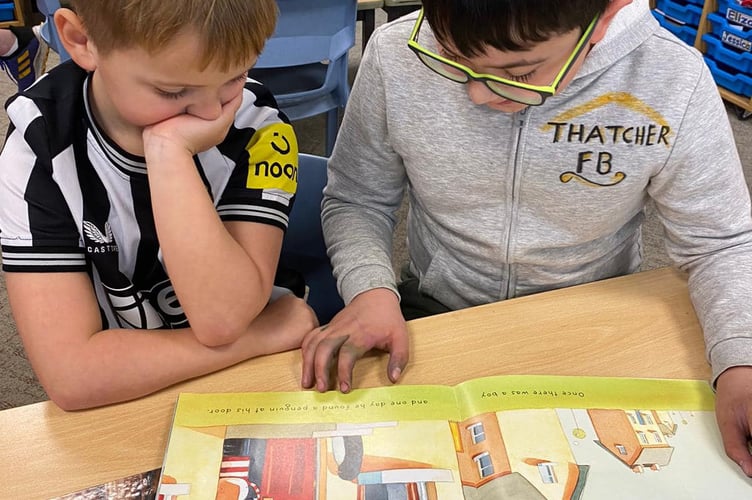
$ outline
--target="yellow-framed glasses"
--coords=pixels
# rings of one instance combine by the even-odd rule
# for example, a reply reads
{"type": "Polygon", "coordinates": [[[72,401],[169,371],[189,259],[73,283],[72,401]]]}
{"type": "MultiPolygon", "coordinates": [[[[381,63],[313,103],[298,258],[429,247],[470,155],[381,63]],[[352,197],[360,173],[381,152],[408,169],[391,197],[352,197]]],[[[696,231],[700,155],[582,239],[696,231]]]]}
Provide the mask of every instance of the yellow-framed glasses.
{"type": "Polygon", "coordinates": [[[424,11],[421,9],[409,40],[408,45],[422,62],[430,69],[442,76],[453,81],[464,84],[471,80],[483,82],[492,92],[506,99],[523,104],[534,106],[541,105],[549,97],[554,95],[560,83],[567,74],[586,46],[592,35],[598,20],[600,16],[595,17],[584,31],[573,52],[569,57],[550,85],[546,86],[532,85],[488,74],[477,73],[467,67],[428,50],[418,43],[418,37],[424,18],[424,11]]]}

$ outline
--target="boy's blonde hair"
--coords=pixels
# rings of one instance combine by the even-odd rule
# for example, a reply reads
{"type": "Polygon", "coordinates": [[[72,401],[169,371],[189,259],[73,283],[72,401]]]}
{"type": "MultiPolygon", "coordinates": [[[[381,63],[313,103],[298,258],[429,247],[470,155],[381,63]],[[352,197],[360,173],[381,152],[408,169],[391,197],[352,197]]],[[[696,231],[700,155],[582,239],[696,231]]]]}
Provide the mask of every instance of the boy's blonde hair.
{"type": "Polygon", "coordinates": [[[204,69],[212,64],[224,70],[239,63],[246,62],[261,53],[265,43],[274,31],[277,15],[277,7],[274,0],[68,0],[69,4],[81,19],[90,37],[100,53],[105,54],[113,50],[138,46],[150,53],[155,53],[164,47],[176,36],[187,31],[198,34],[202,41],[203,51],[195,56],[204,69]]]}

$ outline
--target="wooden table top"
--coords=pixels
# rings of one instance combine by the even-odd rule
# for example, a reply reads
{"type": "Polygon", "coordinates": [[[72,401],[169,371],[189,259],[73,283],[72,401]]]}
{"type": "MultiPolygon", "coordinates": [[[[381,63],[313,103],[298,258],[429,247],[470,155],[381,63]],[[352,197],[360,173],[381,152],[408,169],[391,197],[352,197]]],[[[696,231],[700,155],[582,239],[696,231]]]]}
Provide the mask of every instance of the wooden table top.
{"type": "MultiPolygon", "coordinates": [[[[474,377],[509,374],[525,374],[708,379],[711,373],[705,357],[701,330],[687,293],[685,274],[666,268],[529,296],[408,322],[411,339],[411,360],[403,376],[402,384],[455,384],[474,377]]],[[[301,359],[299,350],[247,361],[216,373],[188,381],[135,401],[80,412],[63,412],[51,401],[0,411],[2,435],[0,497],[19,499],[57,496],[123,477],[161,467],[176,398],[179,392],[299,391],[301,359]]],[[[386,355],[371,355],[356,366],[354,387],[372,387],[390,384],[385,373],[386,355]]]]}

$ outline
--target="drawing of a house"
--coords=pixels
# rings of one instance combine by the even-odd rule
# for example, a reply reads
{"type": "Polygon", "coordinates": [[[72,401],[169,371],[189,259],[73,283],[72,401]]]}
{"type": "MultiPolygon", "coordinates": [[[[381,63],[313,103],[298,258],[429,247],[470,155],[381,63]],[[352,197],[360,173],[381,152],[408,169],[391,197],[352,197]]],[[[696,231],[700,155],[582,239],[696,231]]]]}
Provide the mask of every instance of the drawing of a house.
{"type": "Polygon", "coordinates": [[[502,498],[541,499],[547,498],[578,499],[582,493],[589,467],[576,464],[559,419],[553,410],[521,411],[478,414],[461,422],[450,422],[465,496],[469,500],[486,500],[502,498]]]}
{"type": "Polygon", "coordinates": [[[629,410],[589,409],[588,414],[598,438],[597,443],[630,468],[635,472],[640,473],[646,469],[657,470],[668,465],[674,450],[667,440],[662,429],[667,428],[675,432],[675,425],[668,415],[663,415],[651,410],[629,410]]]}

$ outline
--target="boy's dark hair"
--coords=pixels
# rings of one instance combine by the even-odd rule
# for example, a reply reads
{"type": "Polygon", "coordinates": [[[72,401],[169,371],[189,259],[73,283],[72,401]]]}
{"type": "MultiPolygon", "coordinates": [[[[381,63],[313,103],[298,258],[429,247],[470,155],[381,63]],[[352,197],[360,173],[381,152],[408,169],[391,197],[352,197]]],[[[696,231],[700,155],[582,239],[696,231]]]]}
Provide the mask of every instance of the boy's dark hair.
{"type": "Polygon", "coordinates": [[[584,30],[597,14],[602,14],[611,0],[422,0],[425,16],[439,42],[443,44],[449,44],[458,50],[461,55],[474,56],[482,54],[488,46],[504,51],[526,50],[530,45],[548,40],[552,36],[565,33],[579,28],[584,30]]]}

